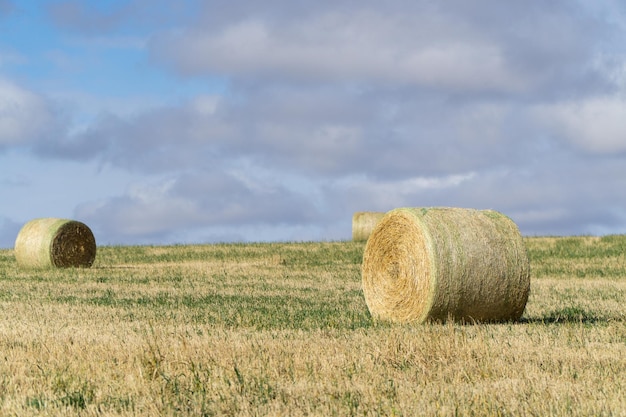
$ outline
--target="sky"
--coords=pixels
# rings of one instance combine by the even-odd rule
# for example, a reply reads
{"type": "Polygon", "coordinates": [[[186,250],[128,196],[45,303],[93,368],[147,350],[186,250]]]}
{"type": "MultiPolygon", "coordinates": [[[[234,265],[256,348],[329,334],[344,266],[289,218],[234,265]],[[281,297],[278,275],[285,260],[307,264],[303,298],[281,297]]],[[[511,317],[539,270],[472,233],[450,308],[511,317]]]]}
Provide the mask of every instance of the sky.
{"type": "Polygon", "coordinates": [[[340,0],[326,1],[138,0],[58,1],[0,0],[0,248],[11,248],[23,224],[37,217],[61,217],[85,222],[101,245],[151,245],[229,242],[288,241],[329,241],[350,239],[353,212],[386,211],[399,207],[447,206],[497,210],[511,217],[524,236],[626,234],[626,4],[620,0],[528,0],[521,2],[494,0],[340,0]]]}

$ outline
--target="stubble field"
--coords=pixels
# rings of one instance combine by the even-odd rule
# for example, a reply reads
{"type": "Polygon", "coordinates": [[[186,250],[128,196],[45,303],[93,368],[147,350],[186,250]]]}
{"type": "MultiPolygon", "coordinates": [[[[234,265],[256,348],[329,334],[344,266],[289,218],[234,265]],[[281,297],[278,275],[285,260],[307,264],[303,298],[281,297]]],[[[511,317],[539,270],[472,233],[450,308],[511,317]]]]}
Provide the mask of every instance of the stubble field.
{"type": "Polygon", "coordinates": [[[531,295],[520,323],[466,325],[456,324],[394,325],[371,321],[361,290],[360,264],[365,243],[345,242],[199,245],[158,247],[100,247],[93,268],[35,271],[18,269],[11,250],[0,250],[0,415],[188,416],[235,415],[398,416],[433,415],[626,416],[626,236],[525,238],[532,266],[531,295]]]}

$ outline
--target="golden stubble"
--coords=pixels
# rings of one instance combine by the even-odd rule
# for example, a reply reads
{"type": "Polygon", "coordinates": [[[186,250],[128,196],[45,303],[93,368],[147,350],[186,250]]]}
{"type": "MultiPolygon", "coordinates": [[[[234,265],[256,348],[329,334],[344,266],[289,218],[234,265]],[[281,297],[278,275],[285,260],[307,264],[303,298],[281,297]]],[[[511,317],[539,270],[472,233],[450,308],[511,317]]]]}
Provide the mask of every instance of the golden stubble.
{"type": "MultiPolygon", "coordinates": [[[[0,322],[0,415],[292,415],[620,415],[626,408],[626,320],[624,308],[626,281],[622,278],[565,279],[559,275],[533,279],[531,294],[521,323],[473,325],[446,324],[394,325],[370,323],[352,328],[271,328],[209,324],[191,320],[201,306],[147,306],[122,300],[153,299],[167,293],[172,299],[212,294],[236,299],[237,294],[250,297],[281,296],[333,304],[337,317],[367,310],[361,294],[359,267],[351,254],[356,247],[348,242],[343,250],[340,245],[297,244],[272,247],[228,247],[229,256],[185,259],[186,247],[145,249],[149,254],[118,263],[114,249],[104,248],[104,256],[92,269],[27,273],[16,268],[7,250],[0,257],[0,322]],[[335,258],[306,259],[302,251],[336,250],[335,258]],[[587,314],[555,320],[553,313],[575,308],[587,314]],[[173,259],[159,260],[160,256],[173,255],[173,259]]],[[[189,247],[189,251],[215,253],[219,247],[189,247]]]]}
{"type": "MultiPolygon", "coordinates": [[[[477,412],[494,415],[502,406],[516,413],[542,413],[582,415],[598,414],[602,410],[620,410],[624,407],[622,375],[626,371],[623,323],[609,323],[596,330],[579,323],[546,328],[540,324],[492,325],[480,326],[430,325],[337,331],[274,331],[228,330],[176,324],[162,325],[147,323],[116,325],[85,317],[82,323],[57,320],[38,323],[31,318],[27,324],[17,321],[2,327],[3,381],[4,411],[31,413],[33,399],[44,399],[51,410],[62,410],[65,396],[83,390],[91,396],[84,412],[96,414],[98,406],[112,415],[149,415],[153,413],[172,413],[185,404],[187,415],[194,415],[208,406],[217,414],[343,415],[351,410],[373,410],[388,416],[396,411],[411,415],[423,413],[449,415],[456,411],[477,412]],[[123,399],[133,404],[127,411],[123,399]],[[566,408],[568,403],[578,406],[573,410],[566,408]]],[[[85,313],[76,312],[76,319],[85,313]]]]}

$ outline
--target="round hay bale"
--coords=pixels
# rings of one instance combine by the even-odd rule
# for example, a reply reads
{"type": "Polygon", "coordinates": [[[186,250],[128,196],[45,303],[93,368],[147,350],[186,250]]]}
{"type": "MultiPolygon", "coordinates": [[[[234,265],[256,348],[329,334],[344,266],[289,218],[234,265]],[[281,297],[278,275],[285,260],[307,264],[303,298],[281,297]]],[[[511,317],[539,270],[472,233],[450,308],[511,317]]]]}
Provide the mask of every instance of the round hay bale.
{"type": "Polygon", "coordinates": [[[396,322],[417,322],[454,320],[463,322],[484,321],[509,321],[519,319],[524,311],[530,289],[530,268],[526,248],[517,226],[510,218],[496,211],[453,208],[400,208],[388,212],[380,221],[370,236],[365,248],[362,267],[362,282],[365,299],[370,312],[374,318],[396,322]]]}
{"type": "Polygon", "coordinates": [[[29,268],[66,267],[89,267],[93,264],[96,254],[96,243],[92,231],[84,224],[78,221],[55,218],[42,218],[32,220],[25,224],[19,232],[15,242],[15,256],[19,266],[29,268]]]}
{"type": "Polygon", "coordinates": [[[377,224],[382,218],[385,214],[384,212],[357,212],[353,214],[352,223],[352,237],[353,241],[366,241],[377,224]]]}

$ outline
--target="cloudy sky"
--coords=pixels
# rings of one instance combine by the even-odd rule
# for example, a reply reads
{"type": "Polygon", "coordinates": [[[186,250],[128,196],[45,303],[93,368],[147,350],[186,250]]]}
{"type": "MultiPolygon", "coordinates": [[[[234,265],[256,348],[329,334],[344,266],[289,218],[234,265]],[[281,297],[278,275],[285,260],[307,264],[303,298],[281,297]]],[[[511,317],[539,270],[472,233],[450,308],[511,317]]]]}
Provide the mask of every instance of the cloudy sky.
{"type": "Polygon", "coordinates": [[[471,0],[364,0],[302,1],[162,0],[52,1],[0,0],[0,247],[11,247],[22,224],[36,217],[61,217],[82,220],[93,230],[99,244],[158,244],[232,241],[335,240],[351,238],[351,215],[356,211],[385,211],[398,207],[448,206],[496,209],[512,217],[524,235],[564,235],[626,233],[626,8],[621,0],[471,0]]]}

